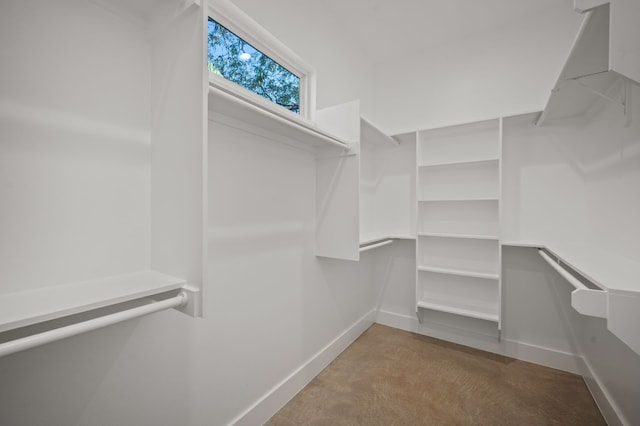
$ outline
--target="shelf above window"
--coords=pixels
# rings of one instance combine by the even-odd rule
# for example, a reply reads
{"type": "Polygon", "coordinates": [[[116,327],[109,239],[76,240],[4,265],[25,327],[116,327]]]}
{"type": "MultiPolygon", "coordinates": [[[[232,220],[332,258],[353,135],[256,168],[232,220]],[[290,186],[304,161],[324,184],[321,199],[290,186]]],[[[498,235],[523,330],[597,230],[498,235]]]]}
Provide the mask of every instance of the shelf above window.
{"type": "Polygon", "coordinates": [[[0,295],[0,333],[38,323],[121,303],[137,299],[156,295],[181,288],[186,285],[185,280],[167,275],[154,271],[142,271],[129,274],[116,276],[96,280],[74,283],[25,291],[0,295]]]}
{"type": "Polygon", "coordinates": [[[346,142],[335,136],[316,127],[313,123],[250,92],[223,79],[212,78],[209,85],[208,104],[209,120],[218,122],[250,132],[257,132],[271,139],[301,148],[316,153],[328,150],[339,152],[348,150],[349,146],[346,142]]]}

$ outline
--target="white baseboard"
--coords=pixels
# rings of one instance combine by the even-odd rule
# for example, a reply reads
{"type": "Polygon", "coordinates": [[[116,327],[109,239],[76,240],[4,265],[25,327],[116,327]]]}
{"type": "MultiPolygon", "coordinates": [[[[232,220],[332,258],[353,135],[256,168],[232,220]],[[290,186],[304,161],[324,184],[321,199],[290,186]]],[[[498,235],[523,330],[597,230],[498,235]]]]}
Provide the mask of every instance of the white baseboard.
{"type": "Polygon", "coordinates": [[[584,368],[582,376],[601,413],[609,426],[631,426],[631,424],[626,418],[615,402],[599,377],[586,359],[583,359],[583,364],[584,368]]]}
{"type": "Polygon", "coordinates": [[[373,324],[376,316],[377,311],[373,310],[363,316],[291,374],[276,385],[247,410],[233,420],[230,424],[239,426],[244,425],[252,426],[263,424],[290,400],[342,352],[373,324]]]}
{"type": "Polygon", "coordinates": [[[502,338],[499,342],[496,337],[479,334],[457,329],[447,329],[443,327],[435,327],[425,323],[421,324],[416,317],[411,317],[387,311],[378,311],[376,319],[377,323],[428,336],[490,352],[549,367],[581,375],[583,363],[582,358],[573,354],[552,349],[502,338]]]}
{"type": "Polygon", "coordinates": [[[506,339],[499,341],[488,336],[461,331],[437,329],[420,323],[417,318],[390,312],[373,310],[362,317],[287,377],[276,385],[254,404],[230,423],[237,426],[263,424],[290,400],[354,341],[375,322],[392,327],[428,336],[545,366],[581,375],[609,426],[626,426],[630,424],[621,413],[616,404],[591,367],[582,357],[552,349],[506,339]]]}

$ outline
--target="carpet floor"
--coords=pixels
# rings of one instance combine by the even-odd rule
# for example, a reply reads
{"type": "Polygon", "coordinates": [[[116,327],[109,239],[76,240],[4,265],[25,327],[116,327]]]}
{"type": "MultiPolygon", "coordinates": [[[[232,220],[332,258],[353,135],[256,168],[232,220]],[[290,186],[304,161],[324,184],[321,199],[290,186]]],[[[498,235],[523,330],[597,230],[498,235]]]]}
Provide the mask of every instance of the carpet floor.
{"type": "Polygon", "coordinates": [[[534,426],[553,425],[607,425],[580,376],[377,324],[374,324],[286,405],[270,419],[267,425],[274,426],[301,425],[528,425],[534,426]]]}

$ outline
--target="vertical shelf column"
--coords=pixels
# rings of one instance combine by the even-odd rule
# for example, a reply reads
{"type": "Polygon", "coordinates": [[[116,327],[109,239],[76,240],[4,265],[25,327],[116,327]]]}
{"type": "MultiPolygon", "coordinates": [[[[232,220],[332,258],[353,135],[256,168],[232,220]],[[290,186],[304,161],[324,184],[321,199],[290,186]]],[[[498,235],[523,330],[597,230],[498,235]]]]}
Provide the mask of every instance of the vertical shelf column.
{"type": "Polygon", "coordinates": [[[448,313],[493,322],[501,329],[501,279],[500,220],[501,169],[501,119],[486,121],[419,132],[417,148],[417,195],[416,286],[416,312],[421,316],[421,309],[448,313]]]}

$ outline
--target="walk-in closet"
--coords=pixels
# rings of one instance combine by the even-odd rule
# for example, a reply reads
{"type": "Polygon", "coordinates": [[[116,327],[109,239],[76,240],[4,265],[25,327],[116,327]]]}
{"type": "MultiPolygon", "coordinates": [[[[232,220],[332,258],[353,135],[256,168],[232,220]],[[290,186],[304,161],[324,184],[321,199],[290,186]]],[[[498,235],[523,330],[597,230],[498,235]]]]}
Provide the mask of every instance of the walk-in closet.
{"type": "Polygon", "coordinates": [[[181,426],[219,425],[556,424],[640,425],[640,3],[636,0],[452,0],[448,2],[399,0],[3,0],[0,4],[0,392],[0,424],[9,426],[128,425],[181,426]]]}

